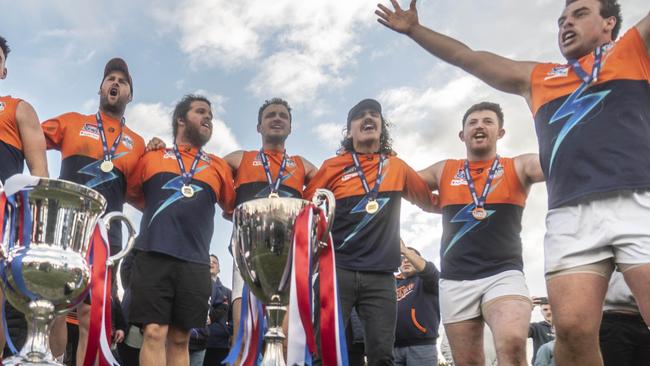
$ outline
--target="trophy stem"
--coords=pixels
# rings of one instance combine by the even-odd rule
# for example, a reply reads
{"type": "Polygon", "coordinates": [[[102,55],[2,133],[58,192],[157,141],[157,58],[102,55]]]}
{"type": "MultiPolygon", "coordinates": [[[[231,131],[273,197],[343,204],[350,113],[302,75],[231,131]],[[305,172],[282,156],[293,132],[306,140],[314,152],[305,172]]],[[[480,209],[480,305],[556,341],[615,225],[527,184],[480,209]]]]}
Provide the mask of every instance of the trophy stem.
{"type": "Polygon", "coordinates": [[[49,335],[54,317],[54,305],[49,301],[43,299],[31,301],[28,306],[28,310],[26,317],[28,328],[27,338],[25,344],[18,355],[9,358],[3,361],[3,365],[29,365],[33,364],[58,366],[59,365],[64,366],[55,360],[51,352],[49,342],[49,335]]]}
{"type": "Polygon", "coordinates": [[[266,345],[262,362],[262,366],[286,366],[283,349],[283,343],[286,338],[282,329],[282,322],[286,313],[286,307],[278,303],[272,303],[266,306],[267,319],[268,323],[268,329],[264,337],[266,345]]]}

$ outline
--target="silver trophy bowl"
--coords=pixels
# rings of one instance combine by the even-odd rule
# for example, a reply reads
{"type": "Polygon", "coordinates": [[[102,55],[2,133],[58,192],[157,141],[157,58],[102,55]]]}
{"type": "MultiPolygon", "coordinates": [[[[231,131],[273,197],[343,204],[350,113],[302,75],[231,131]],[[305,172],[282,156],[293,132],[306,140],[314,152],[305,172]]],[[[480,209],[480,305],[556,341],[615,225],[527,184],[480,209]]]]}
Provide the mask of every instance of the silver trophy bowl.
{"type": "MultiPolygon", "coordinates": [[[[291,265],[291,251],[294,233],[294,224],[297,216],[304,207],[308,205],[310,201],[294,198],[263,198],[249,201],[241,204],[235,209],[233,217],[233,243],[235,260],[242,277],[255,296],[266,304],[268,330],[264,337],[266,343],[262,365],[267,366],[286,366],[283,354],[283,341],[285,337],[281,325],[289,300],[291,265]]],[[[317,255],[329,234],[335,210],[335,197],[330,191],[318,189],[314,197],[314,202],[319,206],[325,204],[328,229],[323,237],[317,239],[315,229],[312,235],[312,253],[317,255]]],[[[314,224],[318,224],[319,217],[314,215],[314,224]]]]}
{"type": "MultiPolygon", "coordinates": [[[[101,194],[85,186],[62,180],[40,178],[36,184],[25,189],[28,193],[28,208],[32,218],[29,247],[17,246],[20,233],[15,234],[14,246],[9,250],[10,239],[9,231],[17,227],[18,223],[9,218],[2,241],[4,264],[0,273],[5,297],[14,307],[25,314],[28,325],[28,335],[24,346],[18,354],[2,361],[4,365],[62,365],[53,358],[49,345],[49,331],[54,317],[66,313],[84,300],[88,293],[91,275],[89,264],[86,260],[94,227],[106,208],[106,201],[101,194]],[[20,289],[22,283],[28,294],[20,289]]],[[[129,233],[126,247],[119,253],[109,258],[107,266],[124,256],[133,248],[135,231],[130,221],[120,213],[110,213],[103,218],[107,228],[114,219],[124,221],[129,233]]],[[[25,203],[18,199],[18,209],[25,203]]]]}

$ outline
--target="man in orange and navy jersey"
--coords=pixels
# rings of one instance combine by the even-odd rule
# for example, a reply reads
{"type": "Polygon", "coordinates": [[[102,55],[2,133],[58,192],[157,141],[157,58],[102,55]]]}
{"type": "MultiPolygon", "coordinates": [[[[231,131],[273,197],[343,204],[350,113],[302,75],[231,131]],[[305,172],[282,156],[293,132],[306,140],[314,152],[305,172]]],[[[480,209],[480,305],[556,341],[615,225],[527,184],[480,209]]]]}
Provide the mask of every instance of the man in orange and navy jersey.
{"type": "Polygon", "coordinates": [[[365,336],[365,349],[370,365],[392,364],[397,305],[394,273],[400,265],[400,215],[401,199],[405,198],[428,211],[437,211],[437,199],[417,173],[394,153],[381,106],[376,100],[366,98],[349,110],[347,121],[347,136],[342,140],[341,154],[325,161],[305,190],[305,197],[310,198],[318,187],[333,191],[336,199],[335,219],[331,230],[335,247],[339,298],[345,326],[349,328],[351,310],[355,307],[364,326],[365,336]]]}
{"type": "Polygon", "coordinates": [[[189,357],[188,346],[191,328],[204,327],[208,312],[211,287],[209,248],[214,226],[215,204],[219,204],[227,217],[231,215],[234,207],[235,195],[230,167],[223,159],[203,151],[203,147],[209,140],[212,134],[212,114],[210,102],[203,96],[187,95],[176,105],[173,115],[174,146],[170,149],[160,149],[147,152],[140,161],[132,176],[133,184],[129,191],[129,200],[143,210],[140,232],[136,242],[136,251],[131,277],[131,289],[132,297],[129,312],[129,322],[143,327],[144,339],[140,353],[140,365],[188,365],[189,357]]]}
{"type": "MultiPolygon", "coordinates": [[[[23,172],[25,160],[32,175],[46,177],[48,176],[47,164],[45,152],[45,141],[38,117],[33,107],[27,101],[9,96],[0,96],[0,184],[4,184],[9,177],[23,172]]],[[[23,315],[8,304],[7,309],[7,320],[13,325],[9,327],[11,331],[12,339],[18,347],[23,343],[26,337],[26,325],[23,315]]],[[[10,49],[5,38],[0,36],[0,80],[4,80],[7,75],[6,62],[10,49]]],[[[0,318],[0,357],[5,344],[4,320],[0,318]]],[[[56,356],[61,355],[65,349],[55,346],[53,350],[56,356]]],[[[0,290],[0,302],[4,295],[0,290]]]]}
{"type": "Polygon", "coordinates": [[[402,10],[394,0],[392,10],[380,4],[376,12],[381,23],[398,32],[404,33],[434,55],[476,76],[497,89],[524,97],[534,117],[539,143],[540,160],[546,177],[549,210],[546,218],[545,265],[548,292],[556,330],[555,362],[559,365],[602,365],[598,338],[603,302],[611,272],[616,268],[622,272],[637,301],[645,323],[650,324],[650,229],[648,225],[650,190],[650,102],[650,12],[617,40],[621,25],[621,10],[617,0],[567,0],[557,22],[559,47],[567,63],[546,63],[515,61],[489,52],[472,50],[461,42],[419,25],[415,0],[411,0],[410,9],[402,10]]]}
{"type": "MultiPolygon", "coordinates": [[[[144,152],[144,140],[125,124],[124,112],[128,103],[132,100],[133,84],[126,62],[120,58],[112,58],[105,66],[99,93],[100,99],[99,110],[96,114],[85,115],[73,112],[60,115],[44,122],[42,126],[47,141],[48,149],[55,149],[61,152],[61,167],[60,178],[93,188],[103,195],[107,202],[106,212],[123,211],[128,183],[127,179],[144,152]]],[[[77,364],[83,363],[87,343],[90,307],[87,303],[82,303],[77,309],[79,320],[79,344],[77,350],[77,364]]],[[[121,225],[113,223],[108,234],[111,254],[115,254],[121,250],[122,236],[121,225]]]]}
{"type": "MultiPolygon", "coordinates": [[[[302,198],[304,186],[317,171],[316,167],[303,157],[296,155],[288,155],[285,148],[286,141],[291,132],[292,115],[291,108],[286,100],[279,98],[268,99],[259,109],[258,114],[257,130],[262,139],[262,146],[260,150],[236,151],[229,154],[224,157],[233,171],[235,181],[236,199],[236,205],[257,198],[266,198],[275,193],[280,197],[287,197],[302,198]]],[[[240,317],[243,280],[237,268],[233,265],[233,288],[232,293],[234,334],[232,339],[236,339],[240,317]]]]}
{"type": "Polygon", "coordinates": [[[431,188],[439,192],[443,218],[443,232],[441,246],[440,304],[442,321],[450,344],[455,363],[463,365],[484,364],[483,343],[484,320],[492,331],[500,365],[526,365],[526,341],[532,306],[523,273],[522,246],[520,236],[522,215],[527,195],[531,185],[544,179],[537,154],[526,154],[511,158],[497,156],[497,141],[505,135],[503,111],[497,103],[483,102],[471,106],[464,115],[459,138],[465,143],[467,154],[466,159],[450,159],[437,162],[419,173],[431,188]]]}

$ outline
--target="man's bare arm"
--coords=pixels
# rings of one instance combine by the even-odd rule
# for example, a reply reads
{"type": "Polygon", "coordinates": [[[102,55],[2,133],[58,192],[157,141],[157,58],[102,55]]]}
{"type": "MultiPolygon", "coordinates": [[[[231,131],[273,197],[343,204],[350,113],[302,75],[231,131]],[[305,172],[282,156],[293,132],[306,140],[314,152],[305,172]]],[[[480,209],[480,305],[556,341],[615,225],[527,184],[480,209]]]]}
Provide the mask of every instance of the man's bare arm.
{"type": "Polygon", "coordinates": [[[302,160],[304,165],[305,171],[305,185],[309,183],[310,180],[314,177],[318,170],[318,168],[309,161],[303,157],[301,157],[302,160]]]}
{"type": "Polygon", "coordinates": [[[637,28],[646,46],[646,50],[650,56],[650,11],[647,15],[636,24],[636,28],[637,28]]]}
{"type": "Polygon", "coordinates": [[[46,141],[37,115],[33,107],[25,101],[21,101],[18,105],[16,113],[16,123],[20,134],[23,147],[23,151],[27,165],[31,174],[35,176],[48,177],[48,172],[46,154],[46,141]]]}
{"type": "Polygon", "coordinates": [[[509,93],[521,95],[528,100],[530,96],[530,76],[536,63],[534,62],[515,61],[489,52],[473,50],[461,42],[452,38],[436,32],[419,24],[416,6],[416,0],[411,1],[409,9],[402,10],[396,0],[390,0],[393,6],[394,11],[380,4],[375,12],[379,17],[378,22],[397,32],[407,35],[432,54],[446,62],[461,68],[471,74],[477,77],[496,89],[509,93]]]}
{"type": "Polygon", "coordinates": [[[239,168],[244,152],[243,150],[239,150],[232,152],[222,158],[228,163],[232,171],[234,177],[235,175],[236,177],[236,173],[239,168]]]}
{"type": "Polygon", "coordinates": [[[539,155],[535,153],[529,153],[520,155],[514,158],[515,170],[523,187],[528,191],[531,185],[535,183],[544,181],[545,179],[539,158],[539,155]]]}
{"type": "Polygon", "coordinates": [[[442,172],[446,161],[442,160],[422,170],[417,172],[420,177],[426,182],[432,192],[439,189],[439,183],[442,172]]]}

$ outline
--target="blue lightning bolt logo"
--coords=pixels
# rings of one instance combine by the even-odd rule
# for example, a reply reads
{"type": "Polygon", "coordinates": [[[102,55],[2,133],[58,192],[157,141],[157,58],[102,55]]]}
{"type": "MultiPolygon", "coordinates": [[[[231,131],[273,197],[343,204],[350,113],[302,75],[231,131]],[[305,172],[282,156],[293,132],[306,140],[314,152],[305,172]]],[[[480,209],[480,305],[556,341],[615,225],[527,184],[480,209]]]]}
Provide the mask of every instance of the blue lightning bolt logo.
{"type": "MultiPolygon", "coordinates": [[[[183,197],[181,192],[181,188],[183,184],[182,176],[178,176],[170,180],[161,188],[175,191],[172,195],[167,198],[159,208],[155,211],[150,220],[149,225],[153,222],[154,218],[165,209],[175,202],[179,200],[183,197]]],[[[203,190],[201,187],[193,184],[190,185],[194,190],[195,194],[203,190]]],[[[195,174],[196,174],[205,169],[208,165],[197,168],[195,174]]]]}
{"type": "MultiPolygon", "coordinates": [[[[255,196],[257,198],[264,198],[268,197],[271,192],[271,189],[268,185],[267,187],[258,192],[255,196]]],[[[292,197],[291,193],[285,190],[284,191],[280,185],[279,191],[277,192],[280,197],[292,197]]],[[[288,173],[287,175],[283,175],[280,179],[281,179],[280,183],[284,182],[286,180],[294,174],[292,173],[288,173]]]]}
{"type": "MultiPolygon", "coordinates": [[[[462,222],[466,223],[457,232],[450,242],[442,256],[445,256],[449,251],[465,234],[478,225],[481,221],[475,219],[472,214],[472,211],[475,207],[474,203],[470,203],[457,212],[455,216],[449,221],[453,223],[458,223],[462,222]]],[[[484,220],[493,214],[497,210],[486,210],[487,215],[484,220]]]]}
{"type": "MultiPolygon", "coordinates": [[[[378,211],[373,214],[366,213],[366,214],[359,224],[355,228],[345,239],[341,245],[336,249],[341,249],[372,220],[374,216],[378,214],[388,202],[390,198],[376,198],[376,200],[379,205],[378,211]]],[[[365,197],[359,201],[355,207],[349,213],[359,213],[366,212],[365,208],[368,201],[367,197],[365,197]]]]}
{"type": "Polygon", "coordinates": [[[610,93],[610,90],[603,91],[585,95],[581,97],[580,96],[589,85],[583,82],[579,88],[575,90],[554,114],[548,124],[552,124],[568,116],[571,116],[564,124],[557,137],[551,153],[549,165],[549,174],[550,174],[557,151],[565,138],[568,134],[592,109],[610,93]]]}
{"type": "MultiPolygon", "coordinates": [[[[93,178],[84,184],[89,188],[93,188],[101,184],[117,178],[117,176],[112,169],[110,172],[104,172],[99,168],[103,160],[97,160],[85,166],[78,171],[80,173],[92,176],[93,178]]],[[[120,157],[126,154],[128,152],[123,152],[113,156],[113,161],[120,157]]]]}

